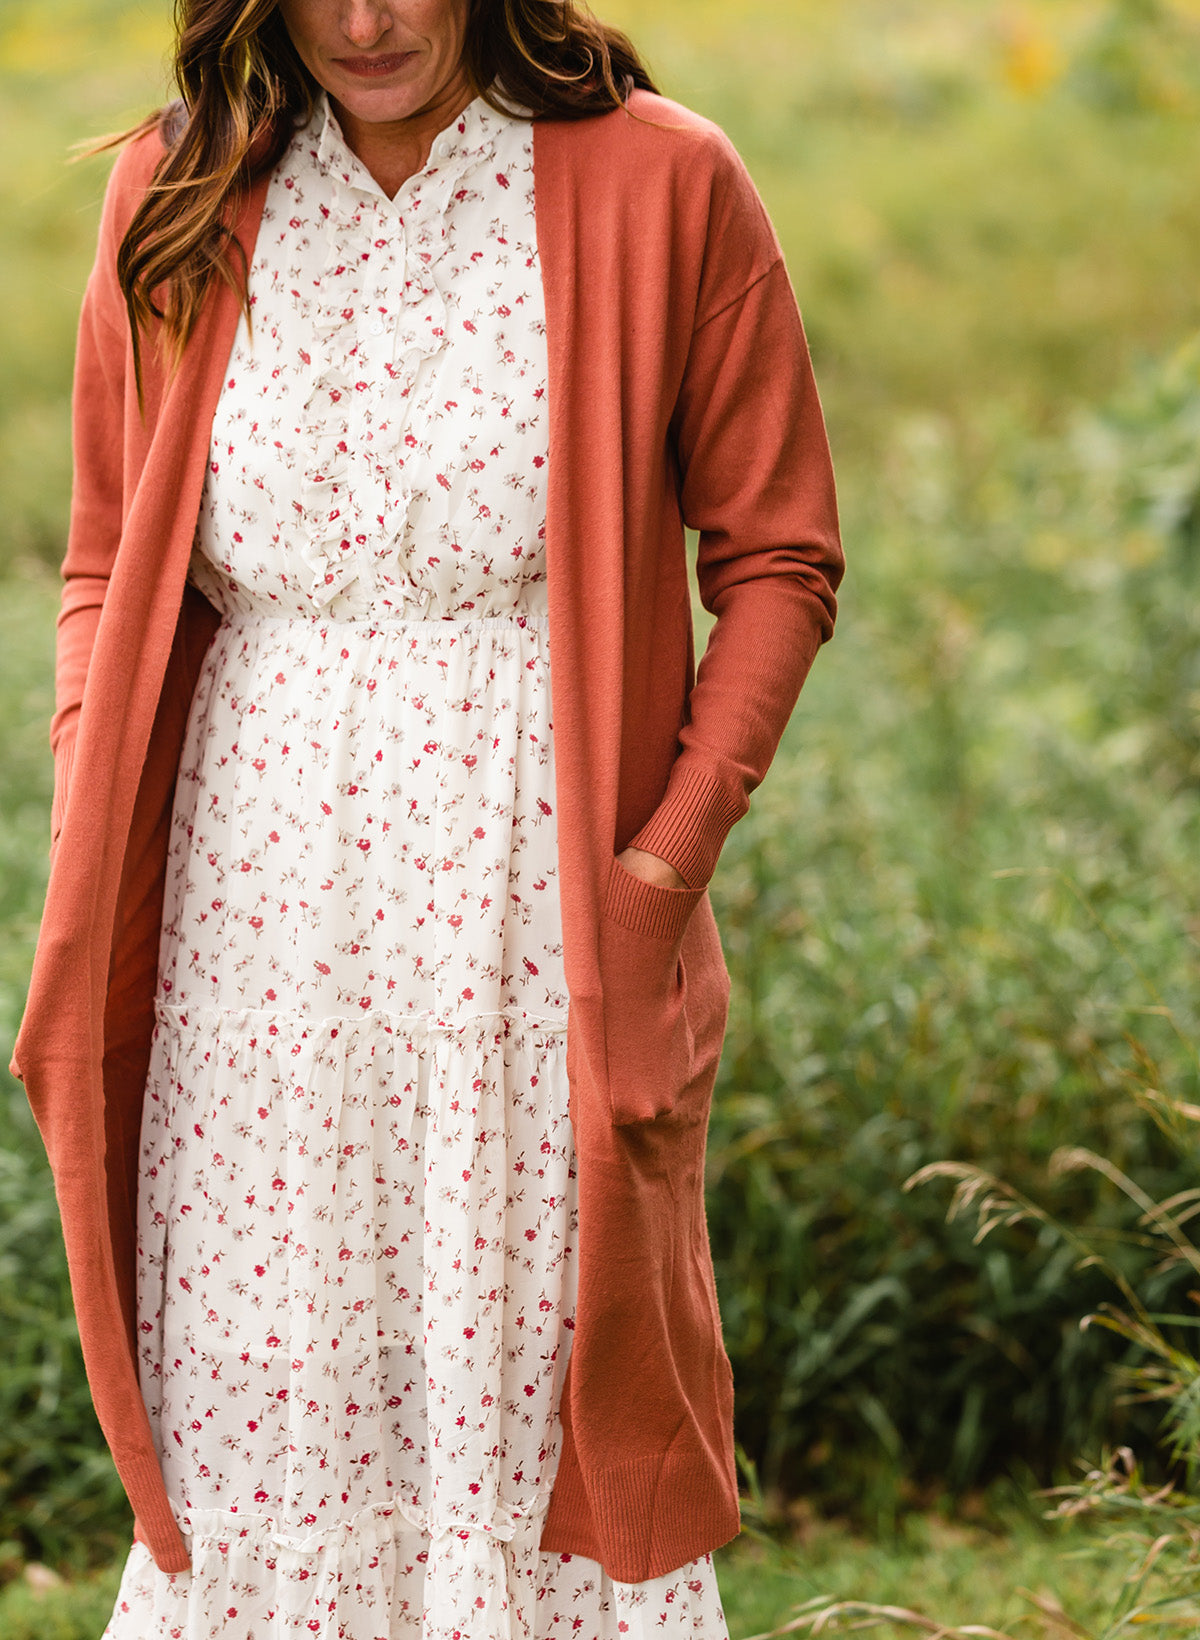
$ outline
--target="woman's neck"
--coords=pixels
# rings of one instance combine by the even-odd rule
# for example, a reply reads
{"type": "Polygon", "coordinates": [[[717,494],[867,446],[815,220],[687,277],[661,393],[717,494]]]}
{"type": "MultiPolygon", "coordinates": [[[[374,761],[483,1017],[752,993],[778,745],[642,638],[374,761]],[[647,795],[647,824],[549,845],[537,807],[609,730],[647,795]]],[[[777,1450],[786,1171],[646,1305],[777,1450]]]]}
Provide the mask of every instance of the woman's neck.
{"type": "Polygon", "coordinates": [[[460,72],[426,107],[401,120],[385,122],[364,121],[351,113],[331,97],[331,105],[348,146],[387,195],[392,199],[406,180],[426,166],[434,140],[469,106],[474,94],[466,76],[460,72]]]}

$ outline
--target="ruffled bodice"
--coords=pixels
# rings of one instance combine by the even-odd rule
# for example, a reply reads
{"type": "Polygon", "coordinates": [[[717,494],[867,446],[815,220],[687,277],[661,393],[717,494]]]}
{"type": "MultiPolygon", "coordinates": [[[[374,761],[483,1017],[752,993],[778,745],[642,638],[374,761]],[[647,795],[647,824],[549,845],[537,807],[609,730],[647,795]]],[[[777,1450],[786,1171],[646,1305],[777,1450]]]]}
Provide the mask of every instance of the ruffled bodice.
{"type": "Polygon", "coordinates": [[[214,428],[213,468],[192,577],[220,609],[271,606],[274,611],[344,619],[507,615],[544,613],[543,525],[546,448],[544,321],[533,214],[530,144],[514,147],[513,125],[478,99],[434,145],[428,165],[390,200],[352,153],[323,101],[313,126],[298,137],[267,199],[259,235],[251,330],[242,334],[214,428]],[[295,549],[258,585],[230,584],[229,545],[220,550],[221,519],[235,513],[240,537],[295,549]],[[491,202],[518,206],[497,217],[491,202]]]}

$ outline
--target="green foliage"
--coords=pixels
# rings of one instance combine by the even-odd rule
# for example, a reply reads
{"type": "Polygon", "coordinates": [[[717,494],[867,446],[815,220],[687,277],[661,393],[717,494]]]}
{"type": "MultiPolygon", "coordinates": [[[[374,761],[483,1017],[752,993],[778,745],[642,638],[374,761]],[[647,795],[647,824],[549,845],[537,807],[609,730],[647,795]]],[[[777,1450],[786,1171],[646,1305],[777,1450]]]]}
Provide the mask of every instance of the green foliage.
{"type": "MultiPolygon", "coordinates": [[[[1137,1445],[1153,1433],[1146,1410],[1118,1405],[1105,1367],[1120,1349],[1074,1319],[1106,1289],[1100,1271],[1071,1274],[1072,1253],[1028,1224],[980,1249],[902,1183],[922,1163],[950,1154],[1030,1186],[1056,1148],[1081,1141],[1166,1195],[1190,1181],[1162,1133],[1122,1096],[1149,1051],[1191,1097],[1198,1077],[1173,1028],[1194,1029],[1200,807],[1196,803],[1197,613],[1190,545],[1198,475],[1188,433],[1200,403],[1191,345],[1124,391],[1107,413],[1082,415],[1060,436],[996,432],[990,472],[972,483],[946,425],[926,420],[901,430],[843,631],[814,673],[778,765],[727,846],[715,889],[736,998],[712,1130],[710,1224],[738,1397],[738,1431],[768,1493],[814,1492],[874,1524],[887,1521],[921,1479],[961,1489],[1022,1464],[1044,1480],[1101,1430],[1137,1445]]],[[[1123,1224],[1122,1210],[1088,1178],[1062,1176],[1049,1205],[1065,1221],[1123,1224]]],[[[1154,1305],[1173,1303],[1181,1277],[1132,1244],[1119,1255],[1154,1305]]]]}
{"type": "Polygon", "coordinates": [[[1102,111],[1130,116],[1183,107],[1195,110],[1200,83],[1200,61],[1197,57],[1195,23],[1163,0],[1115,0],[1085,39],[1070,72],[1074,88],[1102,111]]]}
{"type": "MultiPolygon", "coordinates": [[[[1050,1157],[1049,1179],[1091,1174],[1135,1209],[1128,1228],[1115,1235],[1105,1222],[1084,1227],[1065,1221],[1003,1180],[969,1163],[944,1161],[924,1166],[908,1182],[911,1187],[948,1177],[957,1181],[947,1217],[975,1219],[977,1245],[1015,1227],[1034,1225],[1072,1255],[1077,1264],[1101,1273],[1115,1292],[1081,1323],[1113,1333],[1132,1347],[1133,1357],[1114,1374],[1129,1400],[1161,1411],[1158,1434],[1173,1470],[1166,1482],[1149,1482],[1132,1448],[1106,1449],[1080,1481],[1047,1489],[1059,1501],[1050,1518],[1087,1521],[1100,1532],[1074,1554],[1125,1568],[1113,1596],[1090,1626],[1081,1612],[1067,1612],[1062,1627],[1085,1640],[1110,1640],[1138,1625],[1157,1621],[1194,1632],[1200,1621],[1200,1317],[1200,1249],[1193,1232],[1200,1205],[1200,1190],[1194,1183],[1200,1158],[1200,1105],[1167,1090],[1175,1078],[1162,1072],[1169,1069],[1139,1044],[1137,1073],[1130,1078],[1129,1103],[1154,1123],[1177,1158],[1183,1187],[1164,1197],[1083,1145],[1064,1146],[1050,1157]],[[1144,1271],[1148,1259],[1156,1271],[1175,1274],[1180,1291],[1177,1305],[1166,1309],[1144,1271]],[[1118,1254],[1133,1245],[1144,1272],[1132,1282],[1118,1254]]],[[[879,1613],[876,1607],[813,1600],[810,1618],[835,1629],[842,1617],[879,1613]]],[[[1195,1070],[1199,1058],[1194,1044],[1174,1019],[1183,1063],[1195,1070]]]]}
{"type": "MultiPolygon", "coordinates": [[[[1018,1506],[993,1497],[968,1517],[942,1508],[907,1516],[900,1531],[881,1538],[854,1535],[842,1521],[797,1516],[792,1540],[783,1544],[745,1537],[716,1557],[727,1624],[735,1640],[776,1630],[796,1612],[852,1603],[906,1609],[916,1600],[948,1624],[984,1623],[1014,1634],[1063,1634],[1039,1617],[1039,1602],[1061,1602],[1084,1623],[1099,1619],[1117,1579],[1084,1554],[1100,1537],[1085,1521],[1061,1519],[1046,1523],[1018,1506]]],[[[924,1632],[935,1636],[941,1625],[925,1620],[924,1632]]],[[[799,1618],[797,1632],[809,1632],[810,1625],[799,1618]]]]}
{"type": "Polygon", "coordinates": [[[126,0],[57,0],[53,9],[23,0],[6,0],[0,11],[0,139],[7,159],[0,191],[7,228],[0,242],[0,282],[4,291],[4,318],[0,332],[0,569],[32,553],[55,565],[61,557],[70,477],[70,374],[78,311],[93,253],[107,165],[98,159],[71,165],[71,145],[129,125],[164,96],[162,64],[170,7],[132,5],[126,0]]]}
{"type": "MultiPolygon", "coordinates": [[[[1046,1619],[1051,1632],[1089,1640],[1114,1640],[1143,1624],[1156,1623],[1194,1633],[1200,1620],[1200,1362],[1196,1347],[1200,1318],[1200,1247],[1191,1231],[1200,1210],[1200,1189],[1194,1183],[1200,1158],[1200,1105],[1166,1091],[1165,1067],[1136,1042],[1137,1074],[1131,1075],[1127,1103],[1155,1125],[1176,1157],[1187,1186],[1161,1199],[1100,1154],[1076,1144],[1053,1152],[1040,1194],[1064,1177],[1093,1176],[1135,1211],[1123,1229],[1101,1219],[1083,1229],[974,1163],[946,1160],[925,1165],[906,1182],[906,1189],[948,1178],[956,1182],[947,1218],[974,1220],[976,1246],[1019,1228],[1034,1226],[1048,1246],[1066,1251],[1075,1267],[1096,1271],[1116,1293],[1081,1323],[1113,1333],[1132,1347],[1132,1358],[1114,1373],[1129,1400],[1162,1409],[1158,1435],[1173,1470],[1167,1481],[1150,1482],[1131,1447],[1105,1448],[1097,1462],[1083,1463],[1084,1479],[1045,1490],[1059,1500],[1048,1521],[1089,1525],[1088,1539],[1068,1543],[1050,1589],[1037,1594],[1018,1589],[1046,1619]],[[1155,1285],[1145,1277],[1150,1260],[1156,1272],[1174,1272],[1182,1289],[1179,1309],[1158,1309],[1155,1285]],[[1066,1593],[1063,1585],[1072,1581],[1070,1561],[1095,1573],[1089,1587],[1066,1593]],[[1121,1253],[1133,1248],[1141,1274],[1131,1282],[1121,1253]]],[[[872,1600],[823,1592],[793,1606],[793,1616],[756,1640],[775,1640],[775,1636],[878,1627],[910,1629],[952,1637],[987,1634],[998,1640],[1011,1637],[979,1622],[979,1593],[973,1589],[971,1621],[947,1622],[913,1606],[885,1604],[886,1594],[873,1578],[872,1600]]],[[[1184,1032],[1176,1030],[1183,1063],[1196,1068],[1197,1051],[1184,1032]]],[[[924,1606],[935,1591],[924,1586],[924,1606]]]]}
{"type": "MultiPolygon", "coordinates": [[[[939,0],[934,5],[815,0],[608,0],[601,10],[632,29],[670,94],[710,115],[734,136],[771,208],[806,320],[842,477],[869,481],[897,416],[933,410],[969,437],[989,405],[1019,406],[1025,421],[1054,423],[1066,403],[1102,398],[1145,351],[1161,351],[1200,321],[1196,289],[1177,270],[1193,265],[1200,225],[1200,181],[1186,154],[1200,101],[1200,42],[1195,5],[1116,0],[939,0]]],[[[985,436],[974,452],[985,461],[991,451],[985,436]]]]}

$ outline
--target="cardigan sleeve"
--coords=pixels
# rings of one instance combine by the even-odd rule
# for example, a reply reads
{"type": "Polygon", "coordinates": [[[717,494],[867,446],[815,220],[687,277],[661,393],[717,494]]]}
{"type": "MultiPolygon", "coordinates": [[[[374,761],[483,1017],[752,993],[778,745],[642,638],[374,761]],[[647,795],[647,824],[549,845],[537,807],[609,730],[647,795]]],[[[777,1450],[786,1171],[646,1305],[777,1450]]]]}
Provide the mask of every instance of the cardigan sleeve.
{"type": "Polygon", "coordinates": [[[50,726],[50,741],[56,763],[51,820],[51,847],[56,843],[66,808],[78,721],[90,659],[123,523],[123,484],[128,328],[116,273],[117,253],[147,159],[145,139],[124,150],[110,176],[101,217],[96,256],[84,295],[77,336],[72,403],[73,474],[68,542],[61,568],[63,587],[57,620],[55,709],[50,726]]]}
{"type": "Polygon", "coordinates": [[[699,531],[698,574],[701,602],[716,618],[691,691],[677,757],[663,801],[631,843],[670,862],[693,889],[708,883],[729,828],[747,811],[751,793],[764,777],[818,648],[832,633],[843,566],[831,459],[800,313],[764,209],[738,162],[738,172],[724,208],[713,213],[704,290],[672,423],[684,522],[699,531]]]}

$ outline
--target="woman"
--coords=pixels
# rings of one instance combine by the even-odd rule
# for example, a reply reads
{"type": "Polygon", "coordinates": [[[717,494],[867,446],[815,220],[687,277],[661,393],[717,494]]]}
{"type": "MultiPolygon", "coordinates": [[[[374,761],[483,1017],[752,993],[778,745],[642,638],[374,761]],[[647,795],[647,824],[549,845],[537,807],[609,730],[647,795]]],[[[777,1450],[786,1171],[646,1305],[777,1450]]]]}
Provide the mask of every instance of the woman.
{"type": "Polygon", "coordinates": [[[80,328],[75,397],[75,483],[59,634],[52,866],[43,928],[16,1057],[55,1170],[89,1383],[137,1522],[110,1636],[266,1636],[724,1634],[710,1552],[739,1529],[728,1373],[703,1212],[703,1144],[729,989],[706,889],[724,838],[764,773],[816,650],[831,630],[841,563],[829,458],[800,323],[774,235],[737,155],[714,127],[657,95],[629,42],[556,0],[185,0],[176,60],[184,103],[141,126],[113,169],[80,328]],[[683,523],[699,530],[699,591],[717,621],[694,676],[683,523]]]}

